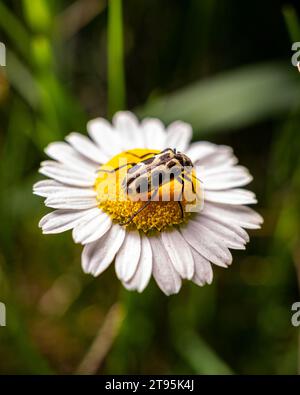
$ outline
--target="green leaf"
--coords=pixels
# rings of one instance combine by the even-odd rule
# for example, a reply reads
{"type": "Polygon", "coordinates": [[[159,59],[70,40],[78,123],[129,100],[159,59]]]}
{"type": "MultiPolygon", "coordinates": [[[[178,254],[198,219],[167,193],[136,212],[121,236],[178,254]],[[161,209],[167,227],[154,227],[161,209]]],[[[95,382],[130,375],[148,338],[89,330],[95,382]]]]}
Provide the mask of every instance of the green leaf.
{"type": "Polygon", "coordinates": [[[179,332],[180,333],[175,344],[177,351],[184,360],[194,369],[195,373],[200,374],[214,374],[224,375],[233,374],[233,372],[227,364],[217,355],[215,351],[210,348],[208,344],[203,341],[197,334],[192,331],[179,332]]]}
{"type": "Polygon", "coordinates": [[[287,65],[275,63],[262,64],[249,66],[237,70],[229,71],[202,81],[196,82],[192,85],[164,97],[149,101],[143,108],[137,109],[137,115],[158,117],[167,123],[179,119],[191,123],[196,133],[220,132],[240,128],[271,117],[277,116],[286,111],[300,98],[300,85],[293,73],[289,71],[287,65]]]}

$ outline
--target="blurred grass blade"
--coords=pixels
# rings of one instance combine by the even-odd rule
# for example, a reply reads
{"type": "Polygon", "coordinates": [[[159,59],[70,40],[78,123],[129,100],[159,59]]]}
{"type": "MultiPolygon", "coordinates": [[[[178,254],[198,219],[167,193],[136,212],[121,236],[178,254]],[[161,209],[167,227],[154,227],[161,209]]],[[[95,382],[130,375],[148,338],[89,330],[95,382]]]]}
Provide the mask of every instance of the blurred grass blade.
{"type": "Polygon", "coordinates": [[[75,35],[83,28],[88,25],[91,21],[104,11],[106,4],[105,0],[89,0],[87,8],[87,0],[78,0],[73,2],[64,9],[55,19],[55,33],[61,35],[63,39],[67,40],[72,38],[75,35]]]}
{"type": "Polygon", "coordinates": [[[7,50],[7,66],[6,70],[8,75],[9,82],[13,87],[28,104],[35,110],[38,106],[39,100],[39,96],[38,87],[36,81],[31,73],[28,69],[16,55],[12,51],[7,50]]]}
{"type": "Polygon", "coordinates": [[[36,32],[44,32],[48,31],[51,27],[52,23],[52,18],[49,6],[51,3],[45,0],[34,0],[34,7],[31,0],[23,0],[23,8],[26,19],[31,28],[36,32]]]}
{"type": "Polygon", "coordinates": [[[124,73],[123,50],[123,34],[122,11],[122,0],[110,0],[108,4],[108,77],[108,111],[110,116],[119,110],[124,109],[125,105],[125,80],[124,73]]]}
{"type": "Polygon", "coordinates": [[[138,109],[137,113],[141,116],[155,116],[167,123],[179,119],[190,122],[196,132],[219,132],[243,127],[270,117],[280,115],[283,111],[288,111],[295,102],[300,99],[300,84],[292,73],[288,71],[286,65],[275,63],[269,63],[244,67],[240,69],[223,73],[215,77],[201,81],[167,96],[151,101],[142,108],[138,109]]]}
{"type": "Polygon", "coordinates": [[[285,21],[287,28],[291,41],[294,42],[300,41],[300,26],[296,11],[294,7],[290,5],[285,5],[282,10],[285,21]]]}
{"type": "Polygon", "coordinates": [[[228,365],[223,361],[219,357],[197,334],[192,331],[188,330],[184,332],[180,332],[179,336],[174,343],[177,351],[184,360],[194,369],[195,373],[200,374],[216,374],[223,375],[234,374],[228,365]]]}
{"type": "Polygon", "coordinates": [[[4,31],[15,46],[18,50],[27,60],[30,59],[30,37],[26,29],[19,20],[6,6],[3,2],[0,2],[0,28],[4,31]]]}
{"type": "MultiPolygon", "coordinates": [[[[23,365],[22,374],[53,374],[54,372],[50,367],[46,359],[40,352],[29,332],[27,324],[23,314],[20,308],[20,301],[14,296],[13,287],[12,274],[9,279],[1,266],[0,265],[0,283],[1,287],[0,300],[5,302],[7,315],[7,324],[5,332],[1,341],[6,341],[10,346],[10,350],[23,365]]],[[[3,260],[1,259],[0,263],[3,264],[3,260]]]]}
{"type": "Polygon", "coordinates": [[[88,352],[80,364],[76,372],[78,374],[96,374],[99,368],[102,364],[107,356],[116,338],[119,334],[121,327],[125,317],[125,313],[124,308],[120,303],[115,303],[110,309],[106,317],[104,322],[92,344],[88,352]]]}

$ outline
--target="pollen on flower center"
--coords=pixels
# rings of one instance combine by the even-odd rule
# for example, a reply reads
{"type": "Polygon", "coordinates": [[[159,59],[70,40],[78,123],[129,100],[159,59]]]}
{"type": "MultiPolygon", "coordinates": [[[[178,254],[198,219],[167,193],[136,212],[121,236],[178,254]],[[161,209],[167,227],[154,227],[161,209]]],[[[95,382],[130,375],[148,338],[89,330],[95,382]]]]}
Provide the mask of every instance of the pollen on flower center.
{"type": "Polygon", "coordinates": [[[111,216],[111,218],[121,224],[142,230],[146,233],[150,231],[156,230],[160,231],[167,227],[179,224],[187,220],[190,214],[185,209],[188,202],[184,198],[180,201],[171,198],[182,192],[182,184],[173,180],[168,183],[171,199],[164,201],[162,197],[166,186],[160,186],[158,190],[156,200],[150,202],[145,206],[146,201],[141,199],[137,193],[135,199],[129,198],[124,189],[124,181],[129,170],[131,168],[140,162],[150,158],[161,151],[145,149],[134,149],[119,154],[115,156],[108,162],[99,169],[95,183],[95,189],[97,193],[97,200],[100,208],[111,216]],[[132,216],[140,210],[141,210],[137,215],[132,216]]]}

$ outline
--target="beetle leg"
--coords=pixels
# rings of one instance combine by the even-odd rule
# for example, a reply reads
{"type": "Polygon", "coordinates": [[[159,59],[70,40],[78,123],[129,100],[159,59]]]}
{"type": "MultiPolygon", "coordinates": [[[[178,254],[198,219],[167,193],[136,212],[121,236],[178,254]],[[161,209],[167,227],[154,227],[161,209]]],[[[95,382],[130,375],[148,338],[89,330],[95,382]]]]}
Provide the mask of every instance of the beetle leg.
{"type": "Polygon", "coordinates": [[[203,183],[203,181],[198,178],[194,175],[192,173],[192,177],[201,183],[203,183]]]}
{"type": "Polygon", "coordinates": [[[125,153],[129,155],[133,156],[137,158],[142,159],[150,155],[155,155],[158,153],[150,152],[140,156],[136,154],[126,151],[125,153]]]}
{"type": "Polygon", "coordinates": [[[178,202],[180,209],[181,213],[181,217],[183,220],[184,216],[184,213],[181,201],[183,196],[184,188],[185,184],[184,186],[184,178],[183,176],[184,174],[182,170],[180,177],[177,178],[178,181],[182,184],[180,196],[180,200],[178,200],[178,202]]]}
{"type": "Polygon", "coordinates": [[[136,163],[132,162],[130,163],[128,163],[121,166],[112,170],[100,169],[99,169],[95,172],[101,172],[110,173],[110,174],[120,170],[121,169],[128,166],[132,166],[132,167],[136,165],[136,163]]]}
{"type": "Polygon", "coordinates": [[[141,212],[151,203],[153,198],[154,198],[158,191],[158,189],[155,189],[149,200],[145,202],[145,204],[141,207],[125,222],[121,223],[122,226],[127,225],[141,212]]]}
{"type": "Polygon", "coordinates": [[[182,179],[190,182],[192,186],[192,189],[193,193],[196,193],[193,182],[192,181],[190,177],[183,173],[181,175],[182,179]]]}
{"type": "MultiPolygon", "coordinates": [[[[190,177],[189,177],[185,174],[180,176],[183,177],[181,178],[190,182],[192,186],[192,190],[193,192],[199,200],[201,200],[201,196],[200,198],[195,190],[194,184],[190,177]]],[[[192,177],[196,178],[200,183],[201,181],[199,179],[194,176],[192,177]]]]}
{"type": "Polygon", "coordinates": [[[182,220],[184,217],[184,213],[181,201],[178,201],[179,207],[180,207],[181,215],[182,220]]]}
{"type": "Polygon", "coordinates": [[[137,158],[142,159],[150,155],[156,155],[172,150],[170,151],[174,151],[170,148],[167,148],[162,151],[158,153],[156,152],[149,152],[145,154],[140,156],[136,154],[126,151],[125,153],[132,156],[137,157],[137,158]]]}

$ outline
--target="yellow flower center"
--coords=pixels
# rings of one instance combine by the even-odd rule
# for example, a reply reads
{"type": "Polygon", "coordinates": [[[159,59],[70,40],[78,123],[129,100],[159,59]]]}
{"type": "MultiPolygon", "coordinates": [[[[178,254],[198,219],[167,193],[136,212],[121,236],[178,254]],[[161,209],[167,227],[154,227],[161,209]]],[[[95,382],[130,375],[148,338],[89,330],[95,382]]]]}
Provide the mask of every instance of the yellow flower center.
{"type": "MultiPolygon", "coordinates": [[[[179,224],[186,221],[190,215],[187,208],[191,201],[187,201],[186,197],[187,193],[182,194],[182,183],[175,179],[170,180],[169,182],[160,186],[157,190],[155,199],[150,199],[153,195],[153,190],[147,193],[147,200],[137,193],[133,196],[128,197],[128,190],[126,190],[126,177],[130,168],[142,161],[152,157],[161,152],[157,150],[141,149],[133,149],[116,155],[99,169],[96,181],[94,187],[97,193],[97,200],[100,208],[111,216],[112,219],[122,225],[144,231],[146,233],[157,230],[160,231],[168,227],[179,224]],[[164,201],[167,193],[169,197],[168,201],[164,201]],[[174,198],[180,196],[180,199],[174,198]]],[[[190,182],[184,181],[184,189],[188,188],[199,191],[200,185],[199,181],[195,177],[194,169],[190,175],[190,182]]],[[[163,167],[159,167],[163,172],[163,167]]]]}

